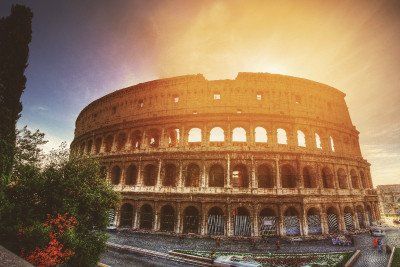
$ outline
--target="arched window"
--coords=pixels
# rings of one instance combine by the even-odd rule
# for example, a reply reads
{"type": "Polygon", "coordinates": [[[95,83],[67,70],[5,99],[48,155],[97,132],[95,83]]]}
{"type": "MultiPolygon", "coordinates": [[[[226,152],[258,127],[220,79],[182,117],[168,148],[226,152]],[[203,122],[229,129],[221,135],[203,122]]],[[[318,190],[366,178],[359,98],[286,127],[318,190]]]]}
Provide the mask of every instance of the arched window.
{"type": "Polygon", "coordinates": [[[287,164],[286,164],[281,167],[281,174],[282,188],[295,188],[297,185],[297,179],[294,168],[291,165],[287,164]]]}
{"type": "Polygon", "coordinates": [[[318,149],[322,149],[322,146],[320,137],[316,132],[315,134],[315,138],[316,146],[318,149]]]}
{"type": "Polygon", "coordinates": [[[317,183],[315,177],[314,172],[310,166],[305,166],[303,169],[303,173],[304,187],[307,188],[317,188],[317,183]]]}
{"type": "Polygon", "coordinates": [[[359,189],[360,187],[357,174],[355,170],[353,168],[350,173],[351,178],[352,186],[354,189],[359,189]]]}
{"type": "Polygon", "coordinates": [[[215,127],[211,129],[210,134],[210,141],[213,142],[223,142],[225,139],[224,130],[220,127],[215,127]]]}
{"type": "Polygon", "coordinates": [[[192,206],[188,206],[184,211],[183,226],[183,233],[193,233],[197,234],[199,230],[199,223],[200,217],[198,209],[192,206]]]}
{"type": "Polygon", "coordinates": [[[96,154],[100,153],[100,151],[102,143],[102,139],[103,138],[99,137],[95,139],[95,152],[96,154]]]}
{"type": "Polygon", "coordinates": [[[268,139],[267,132],[265,128],[261,127],[256,127],[255,130],[255,142],[260,143],[267,143],[268,139]]]}
{"type": "Polygon", "coordinates": [[[125,133],[122,132],[117,135],[117,150],[119,151],[124,149],[127,139],[127,137],[125,133]]]}
{"type": "Polygon", "coordinates": [[[224,185],[224,170],[222,166],[218,164],[215,164],[211,166],[209,173],[209,186],[212,187],[223,187],[224,185]]]}
{"type": "Polygon", "coordinates": [[[249,182],[247,169],[245,165],[243,164],[239,164],[235,166],[234,166],[232,170],[231,178],[232,186],[234,187],[245,188],[249,187],[249,182]]]}
{"type": "Polygon", "coordinates": [[[133,132],[131,136],[131,143],[132,149],[140,149],[142,138],[142,133],[138,130],[137,130],[133,132]]]}
{"type": "Polygon", "coordinates": [[[333,207],[329,207],[327,210],[327,215],[328,227],[328,231],[330,234],[339,232],[339,216],[337,210],[333,207]]]}
{"type": "Polygon", "coordinates": [[[132,227],[133,215],[133,207],[132,205],[128,203],[124,203],[121,207],[120,223],[119,226],[122,227],[132,227]]]}
{"type": "Polygon", "coordinates": [[[360,171],[360,176],[362,188],[366,189],[367,187],[368,189],[368,182],[366,178],[366,176],[365,176],[363,171],[360,171]]]}
{"type": "Polygon", "coordinates": [[[175,221],[175,213],[174,208],[170,205],[165,205],[161,208],[160,225],[160,229],[161,231],[172,232],[174,231],[175,221]]]}
{"type": "Polygon", "coordinates": [[[134,164],[130,164],[126,172],[125,183],[127,185],[135,185],[137,182],[137,175],[138,173],[137,168],[134,164]]]}
{"type": "Polygon", "coordinates": [[[259,215],[259,230],[262,235],[273,236],[277,235],[278,223],[278,218],[276,215],[275,211],[269,208],[266,208],[262,209],[259,215]]]}
{"type": "Polygon", "coordinates": [[[287,139],[287,135],[285,130],[281,128],[277,129],[277,140],[278,144],[287,144],[288,140],[287,139]]]}
{"type": "Polygon", "coordinates": [[[113,137],[112,135],[108,135],[105,140],[105,152],[109,153],[110,152],[111,152],[113,144],[113,137]]]}
{"type": "Polygon", "coordinates": [[[326,188],[330,188],[330,189],[334,188],[334,182],[333,175],[331,171],[328,167],[324,167],[322,170],[322,175],[323,187],[326,188]]]}
{"type": "Polygon", "coordinates": [[[299,214],[297,210],[293,207],[290,207],[285,211],[284,216],[284,228],[286,235],[290,236],[293,235],[300,235],[300,223],[299,214]]]}
{"type": "Polygon", "coordinates": [[[112,184],[116,185],[120,183],[121,175],[121,170],[119,166],[115,166],[112,168],[111,179],[112,184]]]}
{"type": "Polygon", "coordinates": [[[199,186],[200,174],[200,168],[197,164],[193,163],[192,163],[188,165],[187,168],[185,179],[185,187],[197,187],[199,186]]]}
{"type": "Polygon", "coordinates": [[[246,134],[246,130],[245,129],[240,127],[237,127],[233,129],[232,136],[232,141],[235,142],[246,142],[247,140],[246,134]]]}
{"type": "Polygon", "coordinates": [[[234,210],[234,216],[233,220],[234,224],[234,235],[237,236],[250,236],[251,234],[251,225],[252,223],[250,214],[248,210],[244,207],[240,207],[234,210]]]}
{"type": "Polygon", "coordinates": [[[354,231],[353,211],[350,207],[349,207],[345,207],[344,212],[344,216],[345,226],[346,230],[350,232],[354,231]]]}
{"type": "Polygon", "coordinates": [[[152,207],[148,204],[144,204],[140,209],[140,217],[139,228],[141,229],[145,229],[150,230],[153,228],[154,216],[154,212],[152,207]]]}
{"type": "Polygon", "coordinates": [[[172,187],[176,185],[177,168],[176,167],[174,164],[166,164],[164,167],[164,173],[163,186],[170,186],[172,187]]]}
{"type": "Polygon", "coordinates": [[[342,189],[348,189],[348,185],[347,176],[346,172],[341,168],[339,168],[337,172],[339,188],[342,189]]]}
{"type": "Polygon", "coordinates": [[[202,138],[202,133],[200,128],[192,128],[189,130],[188,137],[188,142],[191,143],[197,142],[201,142],[202,138]]]}
{"type": "Polygon", "coordinates": [[[211,235],[224,235],[225,222],[222,209],[218,207],[214,206],[209,210],[208,215],[207,226],[208,234],[211,235]]]}
{"type": "Polygon", "coordinates": [[[321,220],[320,213],[316,208],[310,208],[307,212],[307,220],[308,230],[308,234],[313,235],[317,235],[322,234],[321,220]]]}
{"type": "Polygon", "coordinates": [[[147,186],[155,186],[157,178],[157,168],[153,164],[149,164],[145,166],[144,171],[144,185],[147,186]]]}
{"type": "Polygon", "coordinates": [[[301,147],[306,147],[306,143],[305,134],[300,130],[298,130],[297,133],[298,146],[301,147]]]}
{"type": "Polygon", "coordinates": [[[333,136],[328,137],[330,138],[330,143],[331,151],[334,152],[335,150],[334,141],[332,137],[333,136]]]}
{"type": "Polygon", "coordinates": [[[258,188],[273,188],[275,183],[274,182],[274,176],[273,171],[271,166],[267,164],[263,164],[259,166],[258,166],[257,170],[258,188]]]}
{"type": "Polygon", "coordinates": [[[152,129],[148,131],[147,135],[148,143],[149,147],[154,148],[155,148],[159,147],[160,143],[160,131],[156,129],[152,129]]]}

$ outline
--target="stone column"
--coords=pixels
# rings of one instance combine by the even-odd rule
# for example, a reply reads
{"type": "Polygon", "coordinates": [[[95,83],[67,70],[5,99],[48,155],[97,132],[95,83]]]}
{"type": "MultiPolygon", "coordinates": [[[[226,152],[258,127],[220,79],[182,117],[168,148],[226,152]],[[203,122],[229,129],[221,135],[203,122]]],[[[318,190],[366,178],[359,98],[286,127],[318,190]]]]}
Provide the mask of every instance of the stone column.
{"type": "Polygon", "coordinates": [[[105,151],[105,136],[102,136],[101,138],[101,142],[100,146],[99,153],[104,153],[105,151]]]}
{"type": "Polygon", "coordinates": [[[120,223],[121,210],[121,206],[119,206],[115,211],[115,218],[114,222],[115,220],[115,224],[118,228],[120,223]]]}
{"type": "Polygon", "coordinates": [[[142,175],[143,176],[142,174],[143,170],[142,172],[143,165],[141,159],[141,157],[139,157],[139,162],[137,166],[138,166],[137,182],[137,186],[142,186],[143,184],[143,179],[142,175]]]}
{"type": "Polygon", "coordinates": [[[201,235],[205,235],[207,232],[207,211],[205,206],[203,202],[202,204],[201,209],[202,212],[201,217],[201,224],[200,233],[201,235]]]}
{"type": "Polygon", "coordinates": [[[227,221],[227,236],[233,236],[233,223],[232,218],[233,220],[232,215],[232,208],[231,204],[228,204],[228,206],[227,211],[228,209],[226,221],[227,221]]]}
{"type": "Polygon", "coordinates": [[[154,208],[154,216],[153,231],[158,231],[159,229],[160,223],[159,214],[157,210],[157,209],[154,208]]]}
{"type": "Polygon", "coordinates": [[[227,154],[227,167],[226,182],[225,187],[227,188],[231,188],[230,175],[231,177],[230,164],[230,156],[231,155],[227,154]]]}
{"type": "Polygon", "coordinates": [[[177,186],[181,188],[182,187],[184,186],[183,175],[183,163],[180,159],[179,162],[179,173],[177,186]]]}
{"type": "Polygon", "coordinates": [[[325,208],[321,208],[321,214],[320,212],[321,220],[322,234],[324,234],[324,235],[329,233],[329,229],[327,217],[327,213],[325,212],[325,208]]]}
{"type": "Polygon", "coordinates": [[[134,212],[134,218],[133,227],[134,229],[138,229],[139,227],[139,211],[138,207],[135,207],[134,210],[135,214],[134,212]]]}
{"type": "Polygon", "coordinates": [[[156,182],[156,187],[158,187],[158,188],[162,186],[161,175],[162,165],[162,161],[160,157],[158,167],[157,181],[156,182]]]}
{"type": "Polygon", "coordinates": [[[113,136],[111,148],[110,153],[111,151],[111,153],[116,151],[117,149],[117,143],[118,133],[114,133],[116,134],[113,134],[113,136]]]}
{"type": "Polygon", "coordinates": [[[249,187],[254,188],[258,188],[258,182],[256,178],[256,171],[254,161],[253,155],[251,158],[251,186],[249,187]]]}
{"type": "Polygon", "coordinates": [[[206,176],[207,178],[206,167],[205,162],[206,161],[202,160],[202,167],[201,182],[201,186],[202,188],[206,188],[208,184],[207,181],[206,176]]]}
{"type": "Polygon", "coordinates": [[[302,211],[301,215],[300,226],[301,234],[305,236],[308,235],[308,225],[307,214],[307,210],[305,206],[304,208],[304,204],[302,204],[301,211],[302,211]]]}
{"type": "Polygon", "coordinates": [[[275,162],[276,176],[276,180],[275,182],[276,188],[281,189],[282,187],[282,185],[280,177],[280,172],[279,159],[277,158],[276,157],[275,162]]]}
{"type": "Polygon", "coordinates": [[[182,221],[181,215],[182,217],[181,206],[181,205],[178,201],[177,206],[177,214],[176,221],[175,232],[178,234],[182,233],[181,225],[182,221]]]}
{"type": "Polygon", "coordinates": [[[278,205],[278,229],[279,233],[277,233],[281,236],[285,236],[286,234],[284,228],[284,220],[283,211],[282,207],[278,205]]]}
{"type": "Polygon", "coordinates": [[[258,205],[255,205],[253,209],[253,227],[252,236],[258,237],[259,235],[259,222],[258,209],[258,205]]]}

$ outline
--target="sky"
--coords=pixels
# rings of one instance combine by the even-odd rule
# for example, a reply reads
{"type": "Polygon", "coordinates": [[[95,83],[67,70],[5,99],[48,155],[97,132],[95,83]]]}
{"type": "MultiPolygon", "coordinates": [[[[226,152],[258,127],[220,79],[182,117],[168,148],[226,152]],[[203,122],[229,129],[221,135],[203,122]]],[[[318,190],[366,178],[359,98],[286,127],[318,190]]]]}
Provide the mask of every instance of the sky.
{"type": "Polygon", "coordinates": [[[363,157],[371,163],[371,171],[374,185],[400,183],[400,1],[339,1],[234,1],[123,1],[97,1],[40,0],[30,1],[0,0],[0,16],[9,15],[11,4],[20,3],[29,6],[33,11],[33,37],[30,47],[29,65],[26,70],[27,84],[22,98],[23,110],[18,126],[24,126],[44,132],[49,142],[45,147],[46,151],[58,147],[62,141],[72,142],[75,121],[80,111],[90,102],[112,91],[141,82],[171,76],[202,73],[208,79],[234,79],[238,72],[264,72],[277,73],[306,78],[333,86],[344,92],[353,123],[360,132],[360,143],[363,157]]]}

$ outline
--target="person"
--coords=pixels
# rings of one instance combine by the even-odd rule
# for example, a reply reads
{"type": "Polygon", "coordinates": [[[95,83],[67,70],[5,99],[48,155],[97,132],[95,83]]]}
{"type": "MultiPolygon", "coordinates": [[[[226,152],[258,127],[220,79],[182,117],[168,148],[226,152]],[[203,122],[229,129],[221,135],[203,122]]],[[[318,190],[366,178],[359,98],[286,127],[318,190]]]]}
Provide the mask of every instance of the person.
{"type": "Polygon", "coordinates": [[[378,252],[381,253],[382,253],[383,249],[381,248],[383,248],[382,239],[379,239],[378,242],[378,252]]]}
{"type": "Polygon", "coordinates": [[[376,249],[378,245],[378,239],[379,238],[375,237],[373,239],[373,245],[374,249],[376,249]]]}
{"type": "Polygon", "coordinates": [[[277,239],[276,244],[276,250],[280,250],[280,241],[281,240],[277,239]]]}

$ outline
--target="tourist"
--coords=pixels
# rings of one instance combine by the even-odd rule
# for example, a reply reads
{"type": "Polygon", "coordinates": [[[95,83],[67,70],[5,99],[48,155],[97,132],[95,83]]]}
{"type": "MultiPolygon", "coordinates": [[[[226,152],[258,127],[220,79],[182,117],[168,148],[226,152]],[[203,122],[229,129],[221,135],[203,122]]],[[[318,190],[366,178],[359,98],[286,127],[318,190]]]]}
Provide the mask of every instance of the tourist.
{"type": "Polygon", "coordinates": [[[373,239],[373,245],[374,249],[376,249],[378,245],[378,239],[379,238],[375,237],[373,239]]]}
{"type": "Polygon", "coordinates": [[[378,252],[381,253],[382,253],[383,249],[383,244],[382,239],[379,239],[378,242],[378,252]]]}

